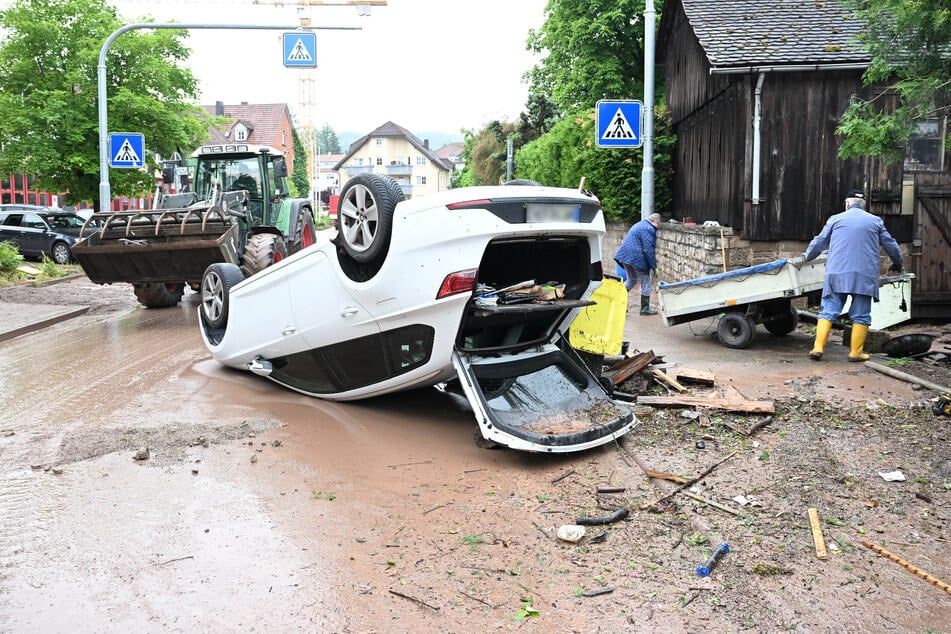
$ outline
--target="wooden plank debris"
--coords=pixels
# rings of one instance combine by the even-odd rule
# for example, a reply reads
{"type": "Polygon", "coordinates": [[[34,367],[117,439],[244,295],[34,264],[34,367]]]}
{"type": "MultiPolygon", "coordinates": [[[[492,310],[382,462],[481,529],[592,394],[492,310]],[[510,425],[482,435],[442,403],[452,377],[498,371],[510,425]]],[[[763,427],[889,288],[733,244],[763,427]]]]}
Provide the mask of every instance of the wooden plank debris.
{"type": "Polygon", "coordinates": [[[654,368],[651,368],[651,373],[653,377],[662,383],[676,390],[681,393],[688,391],[689,390],[662,370],[654,368]]]}
{"type": "Polygon", "coordinates": [[[827,559],[828,555],[825,544],[820,521],[819,520],[817,509],[813,508],[808,508],[808,516],[812,532],[816,553],[817,559],[827,559]]]}
{"type": "Polygon", "coordinates": [[[679,366],[669,373],[675,380],[681,383],[693,383],[708,386],[715,386],[715,377],[714,373],[708,370],[702,370],[679,366]]]}
{"type": "Polygon", "coordinates": [[[643,405],[678,407],[705,407],[727,411],[753,413],[763,413],[770,414],[775,413],[774,401],[739,400],[734,398],[687,396],[638,396],[637,403],[643,405]]]}
{"type": "Polygon", "coordinates": [[[862,545],[902,566],[917,576],[923,579],[929,583],[951,595],[951,586],[907,561],[885,549],[863,539],[862,545]]]}
{"type": "Polygon", "coordinates": [[[649,351],[636,353],[628,353],[625,358],[618,362],[602,373],[602,376],[606,377],[611,381],[613,385],[618,385],[644,368],[652,362],[655,358],[653,351],[649,351]]]}

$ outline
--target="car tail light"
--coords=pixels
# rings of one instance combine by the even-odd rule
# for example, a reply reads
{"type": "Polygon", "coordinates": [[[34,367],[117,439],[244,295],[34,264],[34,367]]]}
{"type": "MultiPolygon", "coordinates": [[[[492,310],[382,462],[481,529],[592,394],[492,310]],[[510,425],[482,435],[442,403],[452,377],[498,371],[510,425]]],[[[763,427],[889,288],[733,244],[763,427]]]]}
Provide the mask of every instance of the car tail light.
{"type": "Polygon", "coordinates": [[[474,208],[485,207],[489,206],[494,202],[490,199],[478,199],[448,204],[447,208],[451,210],[457,209],[474,208]]]}
{"type": "Polygon", "coordinates": [[[471,292],[475,285],[478,269],[470,269],[448,274],[441,285],[437,294],[436,299],[440,299],[457,294],[471,292]]]}

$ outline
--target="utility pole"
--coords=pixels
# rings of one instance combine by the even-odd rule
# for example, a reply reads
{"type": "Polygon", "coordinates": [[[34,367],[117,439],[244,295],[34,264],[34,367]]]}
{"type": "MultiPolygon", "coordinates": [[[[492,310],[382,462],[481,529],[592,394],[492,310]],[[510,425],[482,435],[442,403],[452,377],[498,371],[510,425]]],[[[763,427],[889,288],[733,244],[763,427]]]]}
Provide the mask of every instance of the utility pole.
{"type": "Polygon", "coordinates": [[[653,125],[654,121],[655,45],[655,17],[654,0],[646,0],[645,8],[644,59],[644,107],[642,136],[643,142],[643,153],[641,219],[646,219],[654,212],[653,125]]]}

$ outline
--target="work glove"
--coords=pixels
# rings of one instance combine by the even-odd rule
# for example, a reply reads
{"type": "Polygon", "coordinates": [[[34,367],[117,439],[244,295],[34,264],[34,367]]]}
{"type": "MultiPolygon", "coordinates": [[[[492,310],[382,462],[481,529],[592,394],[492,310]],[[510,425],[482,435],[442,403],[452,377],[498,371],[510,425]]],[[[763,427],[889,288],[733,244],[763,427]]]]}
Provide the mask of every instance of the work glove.
{"type": "Polygon", "coordinates": [[[901,273],[903,270],[903,265],[894,263],[890,266],[889,271],[892,272],[901,273]]]}

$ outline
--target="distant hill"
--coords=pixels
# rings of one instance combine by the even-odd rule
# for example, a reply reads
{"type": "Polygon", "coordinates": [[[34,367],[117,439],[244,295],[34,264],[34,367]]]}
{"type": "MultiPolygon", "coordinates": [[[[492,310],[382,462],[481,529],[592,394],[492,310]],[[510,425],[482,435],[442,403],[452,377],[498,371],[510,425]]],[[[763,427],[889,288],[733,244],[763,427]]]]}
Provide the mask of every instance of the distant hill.
{"type": "MultiPolygon", "coordinates": [[[[430,132],[419,132],[411,131],[421,140],[428,140],[430,148],[434,150],[453,142],[462,142],[463,138],[461,133],[430,132]]],[[[367,134],[367,132],[362,133],[350,131],[336,132],[343,153],[348,152],[350,146],[353,142],[367,134]]]]}

